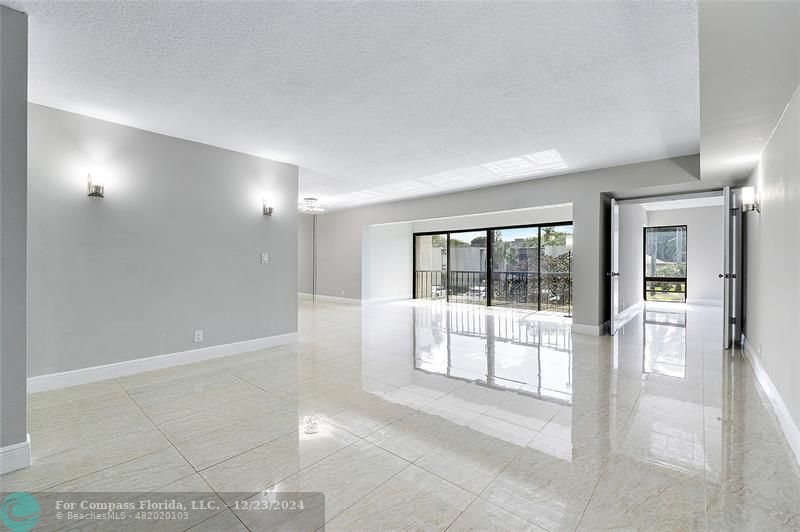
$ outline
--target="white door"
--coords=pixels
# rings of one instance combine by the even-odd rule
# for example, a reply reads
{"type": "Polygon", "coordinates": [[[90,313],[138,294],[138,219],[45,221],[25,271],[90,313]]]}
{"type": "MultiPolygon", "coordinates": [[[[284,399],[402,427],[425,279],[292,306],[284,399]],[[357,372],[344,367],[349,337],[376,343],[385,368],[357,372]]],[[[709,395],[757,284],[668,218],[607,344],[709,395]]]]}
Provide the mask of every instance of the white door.
{"type": "Polygon", "coordinates": [[[738,192],[726,186],[723,191],[724,204],[723,211],[723,271],[719,276],[723,281],[723,348],[728,349],[737,338],[741,329],[741,303],[740,299],[741,273],[741,250],[742,244],[741,221],[742,213],[738,192]]]}
{"type": "Polygon", "coordinates": [[[619,206],[616,200],[611,199],[611,217],[610,221],[611,237],[611,257],[610,270],[607,274],[610,284],[610,299],[611,303],[610,322],[610,334],[615,335],[620,325],[620,284],[619,261],[619,206]]]}

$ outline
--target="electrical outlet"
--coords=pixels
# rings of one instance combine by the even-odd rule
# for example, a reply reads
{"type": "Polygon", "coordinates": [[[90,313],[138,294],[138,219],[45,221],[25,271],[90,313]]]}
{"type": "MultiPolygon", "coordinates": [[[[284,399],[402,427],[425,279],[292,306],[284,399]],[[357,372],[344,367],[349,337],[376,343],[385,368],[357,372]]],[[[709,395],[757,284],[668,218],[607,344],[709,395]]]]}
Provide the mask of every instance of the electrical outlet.
{"type": "Polygon", "coordinates": [[[265,252],[262,252],[261,255],[261,264],[268,264],[269,262],[269,254],[265,252]]]}
{"type": "Polygon", "coordinates": [[[345,295],[345,291],[344,290],[340,290],[340,296],[344,296],[345,295]]]}
{"type": "Polygon", "coordinates": [[[204,331],[202,330],[195,330],[194,333],[194,343],[202,343],[204,340],[204,331]]]}

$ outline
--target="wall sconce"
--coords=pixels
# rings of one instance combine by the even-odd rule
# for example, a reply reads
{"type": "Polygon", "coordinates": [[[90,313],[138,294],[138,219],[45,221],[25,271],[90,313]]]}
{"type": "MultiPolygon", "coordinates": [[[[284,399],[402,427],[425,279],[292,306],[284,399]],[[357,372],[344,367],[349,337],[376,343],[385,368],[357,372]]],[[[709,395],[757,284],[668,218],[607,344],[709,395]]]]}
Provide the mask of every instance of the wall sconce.
{"type": "Polygon", "coordinates": [[[103,179],[93,178],[91,174],[87,174],[87,188],[89,197],[93,197],[104,198],[104,184],[102,180],[103,179]]]}
{"type": "Polygon", "coordinates": [[[756,211],[760,213],[760,203],[756,195],[755,188],[751,186],[747,186],[741,188],[741,195],[742,211],[756,211]]]}
{"type": "Polygon", "coordinates": [[[274,211],[274,207],[268,206],[267,201],[266,199],[262,199],[262,214],[265,216],[272,216],[274,211]]]}

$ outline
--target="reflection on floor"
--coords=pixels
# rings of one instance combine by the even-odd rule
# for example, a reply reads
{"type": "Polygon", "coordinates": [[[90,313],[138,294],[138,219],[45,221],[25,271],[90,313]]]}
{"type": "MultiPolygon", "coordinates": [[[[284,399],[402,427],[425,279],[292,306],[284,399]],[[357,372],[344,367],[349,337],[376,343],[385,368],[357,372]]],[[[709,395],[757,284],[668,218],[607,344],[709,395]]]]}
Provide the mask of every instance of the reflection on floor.
{"type": "MultiPolygon", "coordinates": [[[[569,335],[569,320],[524,312],[436,302],[405,302],[366,307],[301,302],[300,344],[30,396],[29,416],[34,466],[0,477],[0,491],[163,491],[180,489],[211,492],[223,499],[232,491],[263,498],[259,491],[324,491],[326,530],[425,529],[593,530],[611,528],[675,530],[775,530],[800,528],[800,472],[748,364],[738,354],[720,350],[721,312],[716,308],[672,304],[650,305],[612,338],[569,335]]],[[[199,514],[174,529],[200,525],[206,529],[261,529],[259,518],[226,509],[199,514]]]]}

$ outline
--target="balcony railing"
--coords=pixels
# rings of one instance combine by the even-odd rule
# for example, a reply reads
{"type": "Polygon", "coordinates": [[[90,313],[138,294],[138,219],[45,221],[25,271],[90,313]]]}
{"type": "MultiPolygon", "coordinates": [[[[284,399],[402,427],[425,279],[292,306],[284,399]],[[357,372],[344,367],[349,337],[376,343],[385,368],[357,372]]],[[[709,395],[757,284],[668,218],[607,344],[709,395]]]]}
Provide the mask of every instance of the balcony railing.
{"type": "Polygon", "coordinates": [[[657,277],[645,276],[644,281],[645,301],[661,301],[682,302],[686,302],[686,289],[687,281],[686,277],[657,277]]]}
{"type": "Polygon", "coordinates": [[[445,299],[447,294],[445,282],[447,273],[440,270],[415,270],[415,298],[420,299],[445,299]]]}
{"type": "MultiPolygon", "coordinates": [[[[569,272],[542,272],[540,276],[537,272],[523,271],[493,271],[492,276],[491,304],[567,313],[571,310],[572,294],[572,280],[569,272]]],[[[449,301],[467,303],[487,303],[487,280],[485,271],[454,270],[447,273],[437,270],[418,270],[415,273],[416,283],[415,297],[419,299],[443,299],[449,296],[449,301]]]]}
{"type": "Polygon", "coordinates": [[[512,306],[557,312],[569,312],[572,300],[571,295],[572,286],[570,272],[542,272],[541,275],[530,271],[494,271],[493,276],[492,304],[512,306]]]}
{"type": "Polygon", "coordinates": [[[448,272],[448,289],[449,301],[453,302],[470,303],[485,303],[487,290],[486,283],[486,273],[483,271],[464,271],[452,270],[448,272]]]}

